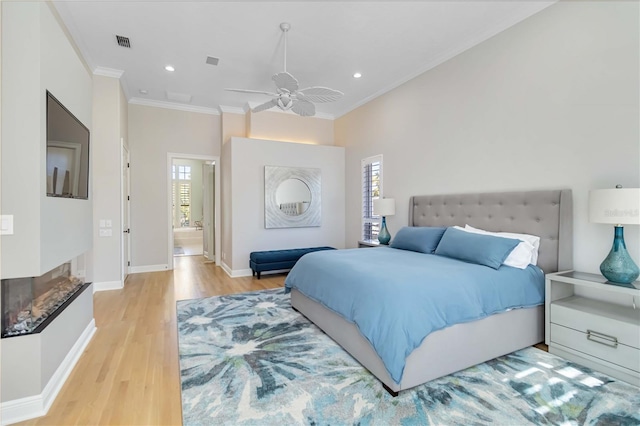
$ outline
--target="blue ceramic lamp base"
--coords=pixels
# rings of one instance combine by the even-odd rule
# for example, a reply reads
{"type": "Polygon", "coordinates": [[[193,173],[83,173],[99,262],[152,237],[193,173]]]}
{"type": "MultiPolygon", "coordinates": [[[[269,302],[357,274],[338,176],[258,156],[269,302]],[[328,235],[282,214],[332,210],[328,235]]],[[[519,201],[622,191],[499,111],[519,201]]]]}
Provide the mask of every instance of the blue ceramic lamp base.
{"type": "Polygon", "coordinates": [[[613,283],[629,284],[636,280],[640,274],[640,270],[628,253],[624,239],[623,226],[615,226],[613,246],[610,252],[600,266],[600,270],[603,276],[613,283]]]}
{"type": "Polygon", "coordinates": [[[380,230],[378,235],[378,239],[380,243],[380,244],[387,245],[389,244],[391,237],[390,233],[388,231],[386,224],[386,217],[382,217],[381,229],[380,230]]]}

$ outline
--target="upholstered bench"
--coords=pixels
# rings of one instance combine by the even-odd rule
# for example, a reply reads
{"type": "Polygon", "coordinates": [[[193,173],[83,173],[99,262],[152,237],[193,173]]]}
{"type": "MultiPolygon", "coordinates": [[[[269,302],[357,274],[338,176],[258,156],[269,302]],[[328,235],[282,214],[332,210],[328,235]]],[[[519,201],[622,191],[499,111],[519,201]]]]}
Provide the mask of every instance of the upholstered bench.
{"type": "Polygon", "coordinates": [[[261,272],[277,270],[291,269],[300,258],[304,255],[311,252],[327,250],[336,250],[332,247],[323,246],[323,247],[304,248],[266,251],[258,251],[250,253],[250,265],[253,277],[257,274],[259,280],[261,276],[261,272]]]}

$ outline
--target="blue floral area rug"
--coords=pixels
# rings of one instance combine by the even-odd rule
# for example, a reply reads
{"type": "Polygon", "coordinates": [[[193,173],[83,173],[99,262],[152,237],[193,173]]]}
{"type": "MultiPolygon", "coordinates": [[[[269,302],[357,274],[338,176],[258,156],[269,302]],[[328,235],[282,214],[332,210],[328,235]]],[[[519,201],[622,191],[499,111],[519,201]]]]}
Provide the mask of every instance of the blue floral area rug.
{"type": "Polygon", "coordinates": [[[500,425],[549,424],[564,425],[585,424],[640,425],[640,389],[534,348],[528,348],[402,392],[395,399],[385,391],[380,382],[331,339],[290,306],[290,297],[280,289],[177,302],[183,421],[185,425],[426,425],[434,424],[461,425],[496,424],[500,425]]]}

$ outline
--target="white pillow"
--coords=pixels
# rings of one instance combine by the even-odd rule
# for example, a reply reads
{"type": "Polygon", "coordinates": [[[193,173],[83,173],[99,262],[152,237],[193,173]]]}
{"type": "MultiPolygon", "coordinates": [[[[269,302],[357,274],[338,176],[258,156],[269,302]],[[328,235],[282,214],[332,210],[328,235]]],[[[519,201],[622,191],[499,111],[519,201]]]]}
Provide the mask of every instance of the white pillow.
{"type": "Polygon", "coordinates": [[[511,252],[504,261],[503,264],[509,266],[521,269],[526,269],[531,262],[532,258],[532,253],[534,250],[534,246],[528,242],[516,237],[504,235],[506,233],[499,233],[491,232],[479,229],[466,225],[465,228],[457,228],[466,232],[493,236],[503,238],[517,239],[521,241],[511,252]]]}
{"type": "MultiPolygon", "coordinates": [[[[527,242],[532,245],[534,249],[532,253],[532,258],[530,264],[537,265],[538,256],[538,252],[540,244],[540,237],[534,235],[515,233],[503,232],[493,233],[489,231],[484,231],[501,236],[517,239],[527,242]]],[[[476,229],[467,224],[465,227],[467,229],[476,229]]]]}

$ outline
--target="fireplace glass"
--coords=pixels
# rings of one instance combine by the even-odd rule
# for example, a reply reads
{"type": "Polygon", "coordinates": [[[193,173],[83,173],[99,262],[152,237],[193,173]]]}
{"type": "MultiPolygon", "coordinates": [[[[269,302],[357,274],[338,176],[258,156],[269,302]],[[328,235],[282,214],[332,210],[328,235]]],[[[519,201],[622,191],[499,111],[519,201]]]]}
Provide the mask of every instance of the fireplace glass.
{"type": "Polygon", "coordinates": [[[57,316],[56,310],[63,308],[66,301],[70,300],[75,294],[83,288],[85,279],[71,275],[71,263],[66,263],[38,277],[34,277],[11,279],[3,279],[1,283],[2,323],[2,337],[28,334],[41,331],[37,327],[46,325],[47,319],[57,316]]]}

